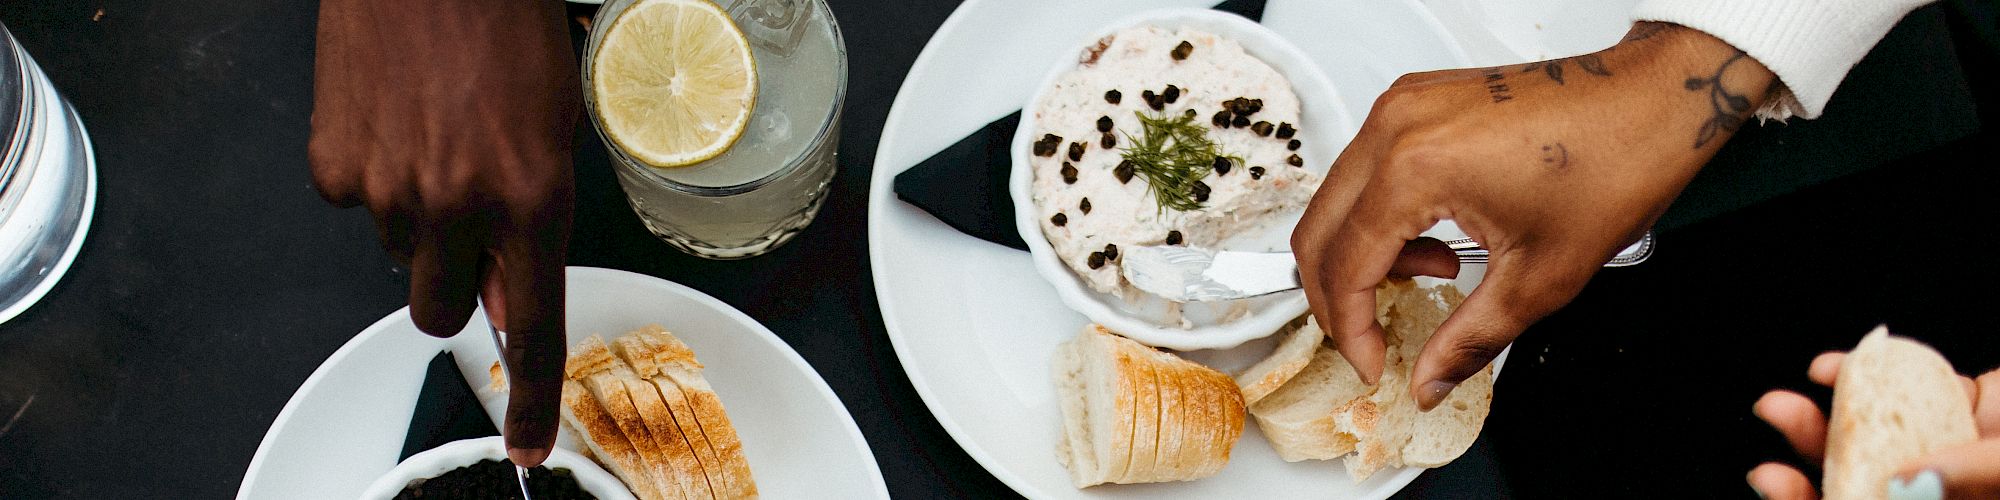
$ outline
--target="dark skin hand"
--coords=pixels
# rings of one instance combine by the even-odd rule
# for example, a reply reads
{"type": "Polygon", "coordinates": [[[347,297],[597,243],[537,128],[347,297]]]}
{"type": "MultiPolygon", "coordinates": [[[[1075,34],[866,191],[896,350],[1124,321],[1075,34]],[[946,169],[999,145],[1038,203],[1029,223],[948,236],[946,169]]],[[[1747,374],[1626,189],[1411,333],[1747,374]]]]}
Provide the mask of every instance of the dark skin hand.
{"type": "Polygon", "coordinates": [[[1724,42],[1699,31],[1662,23],[1639,23],[1618,45],[1592,54],[1515,66],[1437,71],[1403,76],[1377,101],[1358,135],[1338,158],[1292,237],[1311,311],[1364,381],[1375,384],[1384,368],[1385,338],[1375,319],[1374,286],[1388,275],[1456,276],[1459,264],[1446,246],[1418,235],[1441,220],[1450,219],[1493,254],[1485,279],[1424,346],[1414,365],[1410,393],[1425,411],[1435,406],[1459,383],[1487,364],[1529,325],[1566,304],[1616,251],[1638,239],[1721,145],[1767,99],[1776,79],[1768,69],[1724,42]]]}
{"type": "Polygon", "coordinates": [[[323,0],[319,17],[310,157],[315,184],[326,199],[338,207],[365,206],[374,217],[385,249],[411,269],[410,313],[416,325],[427,334],[443,337],[459,333],[483,297],[491,322],[508,333],[504,357],[512,380],[504,428],[511,460],[526,467],[541,464],[555,442],[566,340],[564,329],[564,267],[574,202],[571,141],[580,103],[579,67],[569,43],[563,3],[556,0],[511,1],[463,0],[323,0]]]}

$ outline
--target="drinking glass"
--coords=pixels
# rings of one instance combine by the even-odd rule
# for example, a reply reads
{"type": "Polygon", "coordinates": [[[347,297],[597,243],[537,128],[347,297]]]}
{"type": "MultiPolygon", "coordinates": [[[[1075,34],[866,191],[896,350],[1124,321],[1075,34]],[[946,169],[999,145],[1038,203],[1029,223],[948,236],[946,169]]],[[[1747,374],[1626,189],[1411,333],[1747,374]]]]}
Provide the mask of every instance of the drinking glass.
{"type": "MultiPolygon", "coordinates": [[[[845,48],[836,22],[823,0],[736,0],[718,2],[748,37],[758,76],[757,98],[747,126],[738,140],[722,155],[687,167],[653,168],[629,155],[601,132],[629,204],[652,233],[673,247],[693,255],[713,259],[739,259],[761,255],[789,241],[813,220],[836,170],[836,149],[847,76],[845,48]]],[[[606,29],[636,0],[608,0],[599,12],[584,55],[584,82],[586,105],[600,132],[604,130],[591,83],[592,66],[606,29]]]]}

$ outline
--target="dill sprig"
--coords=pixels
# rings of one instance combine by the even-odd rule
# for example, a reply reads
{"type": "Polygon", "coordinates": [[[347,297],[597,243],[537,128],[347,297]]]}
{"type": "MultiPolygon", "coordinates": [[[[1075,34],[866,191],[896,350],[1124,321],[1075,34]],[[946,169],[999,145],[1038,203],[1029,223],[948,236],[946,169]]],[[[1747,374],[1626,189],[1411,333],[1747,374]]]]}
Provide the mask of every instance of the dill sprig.
{"type": "Polygon", "coordinates": [[[1132,163],[1135,174],[1147,182],[1161,210],[1171,209],[1183,211],[1199,210],[1204,203],[1194,194],[1194,185],[1209,174],[1217,157],[1222,156],[1240,164],[1240,158],[1222,155],[1217,145],[1206,136],[1206,127],[1185,114],[1163,114],[1150,116],[1143,112],[1135,112],[1141,123],[1141,133],[1137,138],[1126,132],[1127,142],[1132,145],[1122,152],[1123,159],[1132,163]]]}

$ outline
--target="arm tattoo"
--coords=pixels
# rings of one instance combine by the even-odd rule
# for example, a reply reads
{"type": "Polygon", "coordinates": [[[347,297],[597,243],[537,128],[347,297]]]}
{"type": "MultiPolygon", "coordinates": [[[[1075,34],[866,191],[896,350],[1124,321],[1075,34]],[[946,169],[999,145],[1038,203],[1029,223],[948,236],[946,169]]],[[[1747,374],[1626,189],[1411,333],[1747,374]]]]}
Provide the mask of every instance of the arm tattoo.
{"type": "Polygon", "coordinates": [[[1522,67],[1521,73],[1527,73],[1541,70],[1551,79],[1560,85],[1565,84],[1564,75],[1564,65],[1569,62],[1575,62],[1577,67],[1588,73],[1600,76],[1611,76],[1611,73],[1597,54],[1585,54],[1568,58],[1534,62],[1528,63],[1522,67]]]}
{"type": "Polygon", "coordinates": [[[1713,113],[1701,126],[1694,143],[1694,148],[1699,150],[1724,132],[1732,133],[1739,129],[1751,111],[1751,102],[1745,95],[1731,92],[1723,86],[1722,79],[1729,67],[1746,55],[1738,50],[1734,55],[1723,62],[1712,75],[1705,78],[1691,77],[1684,82],[1684,86],[1688,91],[1705,92],[1713,113]]]}
{"type": "Polygon", "coordinates": [[[1505,81],[1505,74],[1498,67],[1491,67],[1481,70],[1484,78],[1484,84],[1493,103],[1501,103],[1512,99],[1511,92],[1505,81]]]}

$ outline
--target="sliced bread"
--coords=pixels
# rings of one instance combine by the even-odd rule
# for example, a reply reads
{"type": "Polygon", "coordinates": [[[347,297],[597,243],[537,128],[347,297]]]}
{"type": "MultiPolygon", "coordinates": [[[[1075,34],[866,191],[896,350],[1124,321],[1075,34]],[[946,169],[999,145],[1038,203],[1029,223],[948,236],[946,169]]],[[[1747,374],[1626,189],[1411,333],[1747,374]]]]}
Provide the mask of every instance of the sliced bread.
{"type": "MultiPolygon", "coordinates": [[[[712,485],[715,496],[723,499],[753,498],[758,495],[756,485],[736,431],[719,397],[702,374],[703,367],[686,344],[658,325],[652,325],[628,334],[638,337],[650,350],[658,370],[679,389],[686,399],[689,410],[709,444],[718,466],[718,477],[724,481],[722,485],[712,485]]],[[[662,381],[655,377],[656,386],[662,381]]]]}
{"type": "Polygon", "coordinates": [[[1977,440],[1977,431],[1968,394],[1948,361],[1932,348],[1910,339],[1891,335],[1885,327],[1877,327],[1846,355],[1838,372],[1828,430],[1823,490],[1827,500],[1886,499],[1886,485],[1894,472],[1904,463],[1947,447],[1977,440]]]}
{"type": "Polygon", "coordinates": [[[1214,474],[1226,466],[1234,441],[1241,436],[1245,406],[1233,380],[1220,372],[1138,343],[1093,325],[1062,346],[1055,357],[1054,371],[1065,420],[1058,455],[1079,488],[1106,483],[1124,484],[1192,480],[1214,474]]]}
{"type": "Polygon", "coordinates": [[[629,487],[639,500],[656,500],[665,498],[647,468],[639,451],[624,435],[607,411],[598,404],[595,397],[581,382],[573,379],[564,381],[560,414],[563,421],[575,434],[594,458],[629,487]]]}
{"type": "MultiPolygon", "coordinates": [[[[1253,405],[1279,388],[1309,364],[1317,347],[1322,343],[1324,335],[1316,325],[1309,328],[1295,320],[1279,333],[1281,338],[1271,354],[1251,366],[1235,378],[1246,404],[1253,405]]],[[[1308,315],[1306,322],[1313,322],[1308,315]]]]}
{"type": "Polygon", "coordinates": [[[1111,335],[1094,325],[1059,348],[1054,365],[1060,403],[1065,419],[1065,433],[1058,448],[1075,486],[1080,488],[1123,480],[1129,469],[1136,426],[1137,387],[1142,369],[1129,352],[1118,348],[1111,335]]]}
{"type": "MultiPolygon", "coordinates": [[[[1332,459],[1353,452],[1356,442],[1354,434],[1339,430],[1335,421],[1338,409],[1349,402],[1363,398],[1373,392],[1373,387],[1362,383],[1352,366],[1333,349],[1321,345],[1316,347],[1308,364],[1295,376],[1273,393],[1250,406],[1249,412],[1256,420],[1263,434],[1283,460],[1293,462],[1315,459],[1332,459]]],[[[1314,324],[1307,327],[1315,335],[1321,335],[1314,324]]]]}

